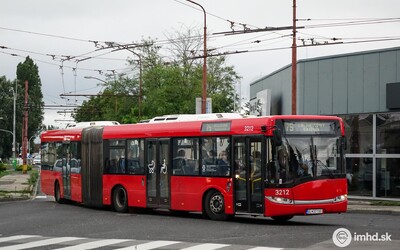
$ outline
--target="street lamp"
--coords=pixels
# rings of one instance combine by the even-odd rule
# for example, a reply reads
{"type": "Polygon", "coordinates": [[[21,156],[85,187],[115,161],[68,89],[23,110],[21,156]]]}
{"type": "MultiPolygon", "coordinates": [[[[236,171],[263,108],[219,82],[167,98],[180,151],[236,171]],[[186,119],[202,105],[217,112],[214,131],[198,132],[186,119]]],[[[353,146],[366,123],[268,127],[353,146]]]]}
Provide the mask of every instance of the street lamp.
{"type": "Polygon", "coordinates": [[[30,156],[30,149],[31,147],[30,144],[31,146],[30,142],[32,138],[36,138],[36,136],[34,135],[30,137],[28,141],[28,153],[30,156]]]}
{"type": "MultiPolygon", "coordinates": [[[[13,138],[15,138],[15,134],[11,131],[3,129],[0,129],[0,131],[5,132],[12,134],[13,138]]],[[[15,158],[15,149],[13,144],[13,158],[15,158]]]]}
{"type": "Polygon", "coordinates": [[[16,141],[15,134],[16,134],[15,130],[16,126],[16,108],[17,90],[17,81],[15,81],[15,92],[13,88],[12,87],[13,97],[13,131],[12,133],[13,137],[12,152],[12,156],[15,160],[16,154],[15,156],[16,141]]]}
{"type": "Polygon", "coordinates": [[[202,113],[204,114],[206,113],[206,109],[207,89],[207,67],[206,62],[207,56],[206,37],[206,12],[204,8],[199,4],[195,2],[190,0],[185,0],[187,1],[194,4],[199,6],[203,11],[204,15],[204,46],[203,65],[203,73],[202,92],[202,113]]]}
{"type": "Polygon", "coordinates": [[[139,61],[139,94],[138,101],[139,117],[141,117],[141,107],[142,89],[142,58],[140,54],[128,48],[126,49],[131,52],[139,58],[138,63],[139,61]]]}

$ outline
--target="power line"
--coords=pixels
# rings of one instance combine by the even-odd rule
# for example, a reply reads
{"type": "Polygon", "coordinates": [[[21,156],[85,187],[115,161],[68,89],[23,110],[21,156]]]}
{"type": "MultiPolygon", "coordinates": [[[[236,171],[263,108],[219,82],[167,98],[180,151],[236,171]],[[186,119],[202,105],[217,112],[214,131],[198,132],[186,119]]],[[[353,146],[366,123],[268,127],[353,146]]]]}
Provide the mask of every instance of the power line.
{"type": "MultiPolygon", "coordinates": [[[[229,19],[224,18],[206,11],[206,14],[210,16],[212,16],[218,19],[228,22],[231,26],[231,28],[236,24],[238,24],[244,28],[247,27],[252,27],[257,28],[259,27],[250,24],[246,24],[229,20],[229,19]]],[[[181,4],[185,5],[193,9],[201,11],[197,8],[184,2],[177,0],[172,0],[174,1],[181,4]]]]}
{"type": "Polygon", "coordinates": [[[354,21],[344,22],[330,23],[326,23],[310,25],[306,25],[305,28],[316,28],[335,27],[345,26],[364,25],[379,24],[388,23],[399,22],[400,20],[400,18],[387,18],[389,19],[371,20],[364,20],[354,21]]]}
{"type": "MultiPolygon", "coordinates": [[[[298,45],[297,48],[309,47],[314,46],[338,45],[341,44],[345,45],[348,44],[366,43],[373,42],[380,42],[389,41],[400,40],[400,36],[395,38],[379,39],[375,39],[360,41],[340,42],[335,42],[331,43],[327,42],[323,43],[316,43],[312,44],[298,45]]],[[[208,54],[207,57],[221,56],[226,55],[240,54],[247,53],[261,52],[272,51],[290,49],[293,47],[291,46],[287,46],[283,47],[269,48],[263,49],[249,50],[233,51],[229,51],[213,54],[208,54]]],[[[199,59],[203,57],[202,55],[200,56],[196,56],[189,58],[192,59],[199,59]]]]}
{"type": "MultiPolygon", "coordinates": [[[[38,62],[63,68],[75,69],[87,71],[100,72],[113,72],[121,70],[126,70],[126,68],[116,69],[100,69],[86,68],[82,68],[78,67],[78,68],[71,66],[60,65],[60,64],[49,62],[34,58],[30,57],[36,62],[38,62]]],[[[16,57],[26,58],[26,56],[21,55],[13,53],[3,52],[5,51],[0,51],[0,53],[5,54],[16,57]]]]}

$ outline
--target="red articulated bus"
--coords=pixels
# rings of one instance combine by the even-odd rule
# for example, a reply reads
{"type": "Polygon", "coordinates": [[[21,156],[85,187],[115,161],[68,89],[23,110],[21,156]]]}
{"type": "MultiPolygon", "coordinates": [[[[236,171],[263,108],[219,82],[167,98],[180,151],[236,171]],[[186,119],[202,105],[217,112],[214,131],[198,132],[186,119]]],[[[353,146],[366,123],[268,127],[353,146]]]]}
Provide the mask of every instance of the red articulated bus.
{"type": "Polygon", "coordinates": [[[153,208],[162,208],[175,211],[201,212],[212,219],[221,220],[237,214],[246,214],[266,216],[283,221],[290,219],[296,215],[310,215],[347,212],[347,183],[345,171],[344,150],[346,144],[344,136],[344,126],[341,118],[329,116],[296,116],[286,115],[249,118],[221,118],[187,121],[153,122],[125,125],[99,126],[46,131],[42,133],[41,180],[42,191],[48,195],[53,195],[58,203],[69,200],[95,207],[111,206],[118,212],[127,212],[130,207],[153,208]]]}

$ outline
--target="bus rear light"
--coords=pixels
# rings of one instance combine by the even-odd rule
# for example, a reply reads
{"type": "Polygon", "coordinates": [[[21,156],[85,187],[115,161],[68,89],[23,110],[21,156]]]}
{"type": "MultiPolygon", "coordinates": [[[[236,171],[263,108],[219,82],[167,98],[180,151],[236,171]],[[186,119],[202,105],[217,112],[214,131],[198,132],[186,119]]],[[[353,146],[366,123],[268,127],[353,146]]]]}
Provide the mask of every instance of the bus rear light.
{"type": "Polygon", "coordinates": [[[293,200],[286,198],[280,197],[266,196],[265,198],[274,203],[283,204],[293,204],[293,200]]]}
{"type": "Polygon", "coordinates": [[[347,200],[347,194],[343,194],[345,195],[342,195],[335,197],[333,201],[334,203],[341,202],[347,200]]]}

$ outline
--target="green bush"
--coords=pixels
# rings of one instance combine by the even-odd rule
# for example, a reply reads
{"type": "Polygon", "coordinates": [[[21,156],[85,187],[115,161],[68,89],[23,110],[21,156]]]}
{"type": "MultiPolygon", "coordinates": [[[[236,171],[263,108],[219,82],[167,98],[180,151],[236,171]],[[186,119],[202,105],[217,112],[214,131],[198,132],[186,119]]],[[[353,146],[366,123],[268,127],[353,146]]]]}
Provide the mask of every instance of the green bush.
{"type": "Polygon", "coordinates": [[[34,186],[36,183],[38,179],[39,173],[39,172],[34,170],[34,172],[33,170],[30,174],[30,177],[28,181],[29,185],[34,186]]]}
{"type": "Polygon", "coordinates": [[[5,164],[4,163],[0,163],[0,171],[5,171],[7,168],[5,164]]]}
{"type": "Polygon", "coordinates": [[[398,201],[373,201],[372,200],[371,205],[382,206],[400,206],[400,202],[398,201]]]}
{"type": "MultiPolygon", "coordinates": [[[[15,170],[18,171],[22,171],[23,167],[22,165],[18,165],[15,170]]],[[[28,165],[27,166],[27,171],[31,171],[32,170],[32,166],[28,165]]]]}

